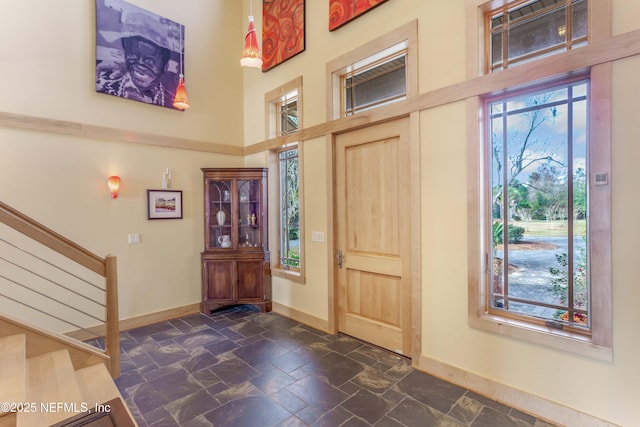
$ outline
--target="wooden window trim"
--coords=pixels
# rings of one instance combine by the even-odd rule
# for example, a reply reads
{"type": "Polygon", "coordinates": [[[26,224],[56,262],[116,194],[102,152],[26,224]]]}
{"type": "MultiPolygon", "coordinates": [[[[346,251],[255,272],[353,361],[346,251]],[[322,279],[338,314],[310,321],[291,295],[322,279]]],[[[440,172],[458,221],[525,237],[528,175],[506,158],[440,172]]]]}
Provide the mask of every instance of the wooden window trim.
{"type": "Polygon", "coordinates": [[[298,109],[298,132],[303,128],[302,120],[303,120],[302,108],[303,104],[303,80],[302,75],[266,93],[265,94],[265,122],[266,124],[265,135],[268,140],[279,136],[277,133],[279,127],[277,123],[279,117],[278,108],[281,98],[285,96],[292,91],[297,90],[298,109]]]}
{"type": "Polygon", "coordinates": [[[353,65],[401,43],[406,42],[406,71],[407,75],[406,88],[406,97],[410,98],[418,95],[418,55],[417,51],[418,39],[418,21],[414,20],[398,28],[328,62],[326,68],[327,82],[326,86],[327,90],[327,121],[342,118],[341,106],[342,94],[341,76],[350,70],[353,65]]]}
{"type": "MultiPolygon", "coordinates": [[[[466,99],[468,147],[467,155],[468,215],[468,318],[471,327],[606,361],[613,360],[612,331],[611,246],[611,185],[594,187],[593,175],[590,181],[592,198],[589,209],[599,213],[591,219],[590,229],[591,257],[599,261],[591,264],[592,297],[592,334],[590,338],[520,320],[488,313],[485,306],[486,277],[484,273],[483,256],[487,249],[488,224],[484,219],[485,205],[482,188],[482,179],[485,167],[482,163],[483,123],[481,118],[482,100],[479,95],[466,99]]],[[[590,67],[589,148],[590,174],[606,172],[611,176],[611,86],[612,68],[610,62],[590,67]]],[[[473,79],[481,75],[484,69],[484,12],[507,4],[507,0],[467,0],[467,44],[469,48],[467,55],[467,79],[473,79]]],[[[589,4],[589,42],[604,40],[611,37],[611,0],[591,0],[589,4]]],[[[564,51],[548,59],[571,64],[571,56],[564,51]]],[[[496,92],[512,89],[508,79],[495,73],[496,82],[503,80],[504,84],[496,92]]],[[[539,58],[537,63],[544,67],[547,58],[539,58]]]]}
{"type": "MultiPolygon", "coordinates": [[[[299,220],[299,241],[300,239],[299,248],[300,262],[299,267],[295,269],[285,268],[280,262],[280,254],[282,249],[280,244],[281,240],[281,229],[279,223],[276,228],[277,235],[276,256],[272,256],[271,267],[273,276],[287,279],[302,284],[306,283],[305,274],[305,241],[304,202],[303,177],[304,173],[303,164],[303,144],[296,143],[298,154],[298,179],[299,191],[298,202],[300,207],[299,220]]],[[[277,184],[275,191],[277,196],[275,200],[280,201],[280,192],[279,153],[286,150],[291,149],[293,144],[291,144],[276,150],[272,150],[272,162],[277,184]]],[[[278,222],[280,217],[280,203],[277,203],[277,214],[278,222]]]]}
{"type": "MultiPolygon", "coordinates": [[[[270,241],[278,243],[269,247],[275,248],[275,256],[271,256],[271,276],[283,278],[303,285],[306,281],[305,274],[305,258],[304,191],[303,142],[296,142],[298,150],[298,168],[300,216],[299,220],[300,232],[300,267],[295,270],[285,269],[280,264],[280,227],[279,222],[270,228],[270,241]]],[[[299,76],[270,91],[265,94],[265,112],[266,134],[267,138],[275,138],[280,136],[277,134],[279,115],[278,107],[281,103],[281,98],[293,91],[297,90],[298,116],[298,130],[285,136],[285,138],[291,138],[303,129],[303,77],[299,76]]],[[[291,143],[286,146],[278,146],[269,151],[269,161],[270,175],[278,185],[270,185],[269,196],[272,200],[279,200],[280,196],[279,183],[279,164],[278,153],[290,147],[291,143]]],[[[269,217],[280,219],[279,203],[271,203],[269,217]]]]}

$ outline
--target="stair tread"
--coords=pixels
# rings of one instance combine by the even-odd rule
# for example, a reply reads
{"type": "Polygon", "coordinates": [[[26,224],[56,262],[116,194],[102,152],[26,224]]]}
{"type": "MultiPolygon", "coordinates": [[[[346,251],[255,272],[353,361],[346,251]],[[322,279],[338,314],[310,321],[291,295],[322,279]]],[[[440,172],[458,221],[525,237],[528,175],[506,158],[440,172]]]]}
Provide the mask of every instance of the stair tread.
{"type": "MultiPolygon", "coordinates": [[[[0,402],[17,403],[25,401],[26,395],[26,343],[25,334],[0,338],[0,402]]],[[[0,416],[4,414],[0,408],[0,416]]]]}
{"type": "Polygon", "coordinates": [[[115,398],[123,399],[106,367],[102,364],[95,365],[80,369],[76,371],[76,377],[84,400],[90,407],[90,409],[94,409],[95,404],[102,404],[115,398]]]}
{"type": "Polygon", "coordinates": [[[26,402],[34,402],[35,412],[19,412],[17,418],[17,426],[35,426],[50,425],[76,415],[81,412],[83,402],[80,388],[77,382],[71,359],[67,350],[59,350],[27,359],[27,381],[26,402]],[[44,408],[40,402],[44,402],[44,408]]]}

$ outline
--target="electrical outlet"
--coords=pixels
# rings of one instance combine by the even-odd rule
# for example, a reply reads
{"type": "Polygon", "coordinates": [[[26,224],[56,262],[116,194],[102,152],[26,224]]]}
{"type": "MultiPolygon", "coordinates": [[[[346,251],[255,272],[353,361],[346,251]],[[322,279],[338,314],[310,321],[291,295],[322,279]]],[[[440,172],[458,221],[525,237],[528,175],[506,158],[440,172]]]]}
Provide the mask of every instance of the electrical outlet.
{"type": "Polygon", "coordinates": [[[140,242],[140,234],[138,233],[133,233],[128,235],[128,243],[131,244],[139,244],[140,242]]]}
{"type": "Polygon", "coordinates": [[[318,231],[312,231],[312,233],[311,240],[314,242],[324,242],[324,232],[318,231]]]}

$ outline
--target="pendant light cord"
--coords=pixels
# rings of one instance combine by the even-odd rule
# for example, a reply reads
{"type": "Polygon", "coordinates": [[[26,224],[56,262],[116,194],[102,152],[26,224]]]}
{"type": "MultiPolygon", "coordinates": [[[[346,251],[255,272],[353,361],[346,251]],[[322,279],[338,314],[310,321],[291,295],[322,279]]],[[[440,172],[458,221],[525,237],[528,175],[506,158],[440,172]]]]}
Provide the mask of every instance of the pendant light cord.
{"type": "Polygon", "coordinates": [[[181,24],[177,24],[179,25],[180,37],[180,71],[179,76],[180,78],[184,78],[183,65],[183,56],[184,52],[183,37],[182,30],[183,32],[182,26],[181,24]]]}

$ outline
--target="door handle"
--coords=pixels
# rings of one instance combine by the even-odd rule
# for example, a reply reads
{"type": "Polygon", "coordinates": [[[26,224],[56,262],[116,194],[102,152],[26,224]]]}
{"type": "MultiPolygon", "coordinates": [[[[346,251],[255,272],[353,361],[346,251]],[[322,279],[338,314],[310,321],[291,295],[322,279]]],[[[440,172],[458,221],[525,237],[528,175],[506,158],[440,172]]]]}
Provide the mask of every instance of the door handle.
{"type": "Polygon", "coordinates": [[[341,270],[343,266],[343,254],[341,250],[339,249],[338,249],[336,257],[337,259],[338,266],[341,270]]]}

